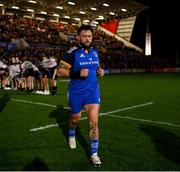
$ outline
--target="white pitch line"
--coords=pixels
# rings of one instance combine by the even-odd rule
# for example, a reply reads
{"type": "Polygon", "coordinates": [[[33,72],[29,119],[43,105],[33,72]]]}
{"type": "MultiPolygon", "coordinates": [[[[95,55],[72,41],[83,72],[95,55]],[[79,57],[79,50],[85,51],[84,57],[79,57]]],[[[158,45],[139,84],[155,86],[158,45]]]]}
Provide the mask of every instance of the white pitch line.
{"type": "MultiPolygon", "coordinates": [[[[101,116],[108,115],[113,117],[125,119],[137,121],[152,123],[157,124],[166,125],[176,127],[178,127],[179,129],[180,125],[175,124],[166,122],[162,122],[149,120],[140,119],[126,116],[122,116],[112,115],[111,114],[123,111],[132,109],[145,106],[154,104],[154,102],[150,102],[146,103],[133,106],[120,109],[118,109],[116,110],[103,113],[100,113],[99,116],[101,116]]],[[[19,99],[10,99],[17,102],[22,102],[26,103],[39,105],[43,106],[47,106],[57,108],[57,105],[54,105],[45,103],[30,101],[19,99]]],[[[58,127],[58,125],[57,123],[53,124],[51,124],[44,126],[43,126],[36,128],[30,129],[30,131],[34,131],[41,130],[53,127],[58,127]]],[[[81,118],[81,120],[86,120],[87,118],[88,117],[85,117],[81,118]]],[[[65,109],[70,109],[67,107],[62,107],[65,109]]],[[[60,124],[59,125],[64,124],[62,123],[60,124]]]]}
{"type": "MultiPolygon", "coordinates": [[[[128,110],[136,108],[150,105],[154,104],[154,102],[149,102],[147,103],[141,104],[129,107],[119,109],[112,111],[111,111],[104,113],[100,113],[99,116],[103,116],[108,115],[122,111],[128,110]]],[[[42,126],[37,128],[33,128],[29,130],[32,131],[30,132],[35,131],[41,130],[53,127],[58,127],[58,124],[56,123],[54,124],[53,124],[42,126]]],[[[87,119],[87,117],[84,117],[80,119],[82,120],[80,121],[85,120],[87,119]]],[[[61,125],[60,123],[59,125],[61,125]]]]}
{"type": "Polygon", "coordinates": [[[146,103],[133,106],[120,109],[118,109],[116,110],[103,113],[100,113],[99,117],[100,116],[112,114],[123,111],[132,109],[136,108],[150,105],[154,104],[154,102],[150,102],[146,103]]]}
{"type": "Polygon", "coordinates": [[[66,79],[68,80],[58,80],[61,82],[70,82],[70,79],[66,79]]]}
{"type": "Polygon", "coordinates": [[[162,122],[149,120],[136,118],[127,116],[120,116],[114,115],[110,115],[108,116],[118,118],[131,120],[136,121],[145,122],[155,124],[165,125],[175,127],[180,128],[180,125],[175,124],[166,122],[162,122]]]}
{"type": "MultiPolygon", "coordinates": [[[[55,105],[44,103],[38,102],[30,101],[19,99],[10,99],[13,101],[26,103],[39,105],[44,106],[52,107],[57,108],[57,105],[55,105]]],[[[62,107],[65,109],[70,109],[67,107],[62,107]]]]}
{"type": "Polygon", "coordinates": [[[55,124],[51,124],[44,126],[43,126],[36,128],[30,129],[31,133],[33,131],[42,130],[53,127],[58,127],[58,124],[56,122],[55,124]]]}
{"type": "Polygon", "coordinates": [[[38,102],[30,101],[19,99],[10,99],[17,102],[21,102],[26,103],[40,105],[44,106],[55,107],[56,108],[58,106],[50,104],[49,104],[38,102]]]}

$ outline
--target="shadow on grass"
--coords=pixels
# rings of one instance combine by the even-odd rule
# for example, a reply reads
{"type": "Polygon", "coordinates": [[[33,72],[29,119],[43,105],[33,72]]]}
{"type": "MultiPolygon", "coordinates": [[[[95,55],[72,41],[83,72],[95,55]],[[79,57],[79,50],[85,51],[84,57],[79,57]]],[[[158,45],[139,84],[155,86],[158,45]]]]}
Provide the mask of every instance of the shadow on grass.
{"type": "Polygon", "coordinates": [[[140,126],[140,130],[150,137],[150,138],[156,149],[161,155],[167,159],[168,159],[176,164],[180,164],[180,137],[176,135],[175,134],[168,131],[157,126],[141,124],[143,125],[140,126]]]}
{"type": "Polygon", "coordinates": [[[51,118],[55,118],[56,121],[60,128],[61,128],[64,135],[67,141],[68,139],[68,122],[69,114],[69,110],[64,108],[62,105],[58,105],[56,109],[49,114],[50,119],[51,118]]]}
{"type": "MultiPolygon", "coordinates": [[[[69,131],[68,124],[68,120],[70,115],[70,111],[68,109],[64,109],[62,105],[59,105],[57,108],[57,109],[50,113],[49,117],[51,118],[55,118],[56,120],[56,121],[61,129],[67,141],[67,146],[68,144],[68,129],[69,131]]],[[[90,155],[90,152],[89,145],[84,137],[81,133],[79,125],[77,125],[76,130],[76,139],[80,144],[83,148],[88,159],[89,159],[90,155]]]]}
{"type": "Polygon", "coordinates": [[[32,162],[27,164],[28,165],[25,165],[24,169],[21,171],[49,171],[49,169],[46,163],[44,163],[38,156],[34,158],[32,162]]]}
{"type": "Polygon", "coordinates": [[[6,106],[8,101],[10,101],[10,98],[8,94],[4,94],[1,98],[0,96],[0,112],[3,111],[3,110],[6,106]]]}

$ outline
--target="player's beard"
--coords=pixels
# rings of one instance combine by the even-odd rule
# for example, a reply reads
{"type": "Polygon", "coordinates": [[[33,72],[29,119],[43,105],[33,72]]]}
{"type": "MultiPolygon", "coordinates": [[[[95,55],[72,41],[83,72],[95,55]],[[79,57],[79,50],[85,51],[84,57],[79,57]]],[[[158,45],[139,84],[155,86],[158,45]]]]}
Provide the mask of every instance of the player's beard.
{"type": "Polygon", "coordinates": [[[88,44],[80,42],[81,47],[84,49],[90,49],[92,45],[89,41],[86,41],[88,44]]]}

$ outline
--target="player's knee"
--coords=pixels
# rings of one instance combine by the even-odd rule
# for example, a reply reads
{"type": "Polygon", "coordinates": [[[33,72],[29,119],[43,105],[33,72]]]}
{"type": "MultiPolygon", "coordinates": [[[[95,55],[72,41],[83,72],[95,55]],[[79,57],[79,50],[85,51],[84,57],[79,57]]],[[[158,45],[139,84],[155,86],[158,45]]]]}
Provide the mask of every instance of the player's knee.
{"type": "Polygon", "coordinates": [[[89,135],[91,139],[98,139],[99,137],[99,132],[98,123],[94,122],[89,122],[89,124],[90,130],[89,135]]]}
{"type": "Polygon", "coordinates": [[[81,116],[79,115],[72,115],[71,117],[71,121],[74,125],[75,124],[79,121],[80,121],[81,116]]]}

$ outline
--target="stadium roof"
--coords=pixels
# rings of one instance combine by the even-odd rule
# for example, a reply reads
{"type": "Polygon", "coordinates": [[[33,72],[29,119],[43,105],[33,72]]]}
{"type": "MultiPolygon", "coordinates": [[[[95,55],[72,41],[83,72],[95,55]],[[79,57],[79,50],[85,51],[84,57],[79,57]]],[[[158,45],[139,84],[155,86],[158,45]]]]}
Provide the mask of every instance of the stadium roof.
{"type": "Polygon", "coordinates": [[[1,8],[4,8],[6,12],[13,12],[28,16],[32,16],[33,12],[35,17],[54,19],[54,20],[58,18],[62,21],[66,21],[66,22],[70,21],[75,23],[79,23],[79,21],[87,20],[92,21],[104,21],[115,18],[126,18],[130,16],[135,15],[146,8],[147,8],[147,6],[137,2],[133,0],[91,0],[87,1],[83,0],[0,0],[0,4],[1,8]]]}

